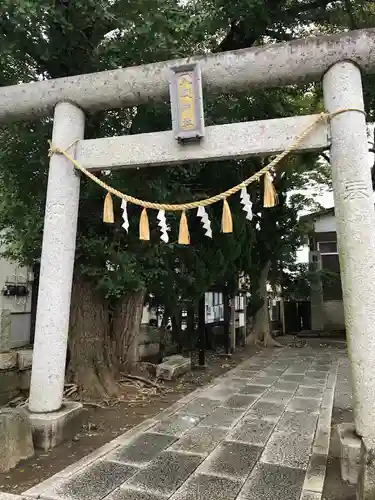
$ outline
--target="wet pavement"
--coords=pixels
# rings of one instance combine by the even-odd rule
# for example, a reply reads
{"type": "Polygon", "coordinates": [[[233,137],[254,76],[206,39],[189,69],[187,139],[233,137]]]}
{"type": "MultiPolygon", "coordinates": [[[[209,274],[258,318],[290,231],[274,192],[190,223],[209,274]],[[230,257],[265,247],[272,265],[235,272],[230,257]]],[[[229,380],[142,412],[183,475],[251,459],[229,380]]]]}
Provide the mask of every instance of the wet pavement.
{"type": "Polygon", "coordinates": [[[343,350],[305,347],[299,349],[287,348],[262,351],[212,383],[182,398],[175,404],[155,417],[144,422],[51,478],[23,493],[23,497],[41,498],[47,500],[161,500],[169,498],[173,500],[319,500],[322,495],[330,437],[332,409],[339,360],[344,356],[343,350]]]}

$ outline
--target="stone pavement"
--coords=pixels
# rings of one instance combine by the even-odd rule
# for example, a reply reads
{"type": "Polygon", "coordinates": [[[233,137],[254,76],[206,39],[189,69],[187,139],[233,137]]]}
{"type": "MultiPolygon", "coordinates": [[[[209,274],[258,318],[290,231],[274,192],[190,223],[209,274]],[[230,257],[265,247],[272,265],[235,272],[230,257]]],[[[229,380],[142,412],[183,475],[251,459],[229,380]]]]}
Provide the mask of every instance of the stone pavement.
{"type": "Polygon", "coordinates": [[[306,347],[301,349],[286,348],[261,352],[207,386],[184,397],[175,404],[155,417],[144,422],[56,475],[25,492],[22,496],[52,500],[164,500],[295,500],[319,500],[322,494],[330,436],[331,415],[340,351],[333,349],[315,349],[306,347]]]}

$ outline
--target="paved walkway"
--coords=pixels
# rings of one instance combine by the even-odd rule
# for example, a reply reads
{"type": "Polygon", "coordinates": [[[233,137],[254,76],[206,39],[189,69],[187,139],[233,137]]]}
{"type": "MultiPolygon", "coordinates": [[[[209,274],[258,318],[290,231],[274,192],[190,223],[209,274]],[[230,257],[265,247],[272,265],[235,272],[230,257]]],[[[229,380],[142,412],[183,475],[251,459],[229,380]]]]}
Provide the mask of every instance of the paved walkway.
{"type": "Polygon", "coordinates": [[[25,492],[22,496],[54,500],[162,500],[167,498],[176,500],[319,500],[322,492],[329,444],[332,407],[340,351],[334,349],[285,348],[258,354],[206,387],[193,392],[154,418],[146,421],[48,480],[25,492]]]}

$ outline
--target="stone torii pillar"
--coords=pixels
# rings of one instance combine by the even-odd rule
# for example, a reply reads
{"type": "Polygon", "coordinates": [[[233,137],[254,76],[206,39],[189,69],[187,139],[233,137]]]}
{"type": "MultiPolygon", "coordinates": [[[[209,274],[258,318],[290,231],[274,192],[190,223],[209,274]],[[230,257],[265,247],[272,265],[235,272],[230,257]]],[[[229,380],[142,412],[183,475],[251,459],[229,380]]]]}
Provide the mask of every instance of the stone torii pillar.
{"type": "MultiPolygon", "coordinates": [[[[59,411],[62,406],[69,323],[72,282],[75,252],[80,184],[79,176],[71,162],[61,155],[53,154],[50,161],[43,236],[40,278],[36,322],[29,404],[33,426],[40,429],[38,436],[40,446],[46,449],[56,444],[53,440],[58,439],[55,432],[49,432],[52,428],[76,413],[80,406],[75,403],[65,406],[63,419],[59,411]]],[[[77,139],[83,139],[85,117],[81,109],[75,105],[68,102],[61,102],[55,107],[52,143],[65,149],[77,139]]],[[[70,151],[74,154],[74,145],[70,151]]]]}
{"type": "Polygon", "coordinates": [[[364,107],[360,69],[350,61],[338,62],[328,70],[323,79],[324,98],[327,111],[331,113],[350,108],[354,109],[335,116],[331,119],[331,160],[338,244],[349,356],[352,374],[354,413],[357,434],[362,438],[363,457],[362,472],[358,485],[359,489],[358,498],[369,500],[375,498],[375,465],[372,460],[367,460],[375,451],[375,318],[375,215],[371,174],[368,164],[368,151],[367,132],[364,107]]]}

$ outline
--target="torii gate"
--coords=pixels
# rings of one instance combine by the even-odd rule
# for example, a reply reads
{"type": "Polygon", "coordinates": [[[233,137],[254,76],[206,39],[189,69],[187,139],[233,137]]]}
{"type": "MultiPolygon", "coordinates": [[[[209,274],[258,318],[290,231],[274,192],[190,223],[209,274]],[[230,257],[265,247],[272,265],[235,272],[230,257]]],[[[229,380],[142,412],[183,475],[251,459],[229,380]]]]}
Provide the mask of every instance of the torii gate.
{"type": "MultiPolygon", "coordinates": [[[[323,80],[325,108],[329,114],[344,109],[351,110],[333,117],[329,124],[323,123],[299,146],[300,150],[318,151],[330,146],[335,206],[346,324],[353,379],[356,430],[370,450],[375,433],[375,217],[370,170],[368,166],[368,151],[361,78],[361,70],[375,73],[375,28],[337,35],[314,38],[182,60],[165,62],[98,73],[0,88],[0,122],[49,116],[54,109],[53,143],[63,149],[78,139],[74,153],[76,159],[85,167],[93,169],[175,164],[191,160],[205,161],[275,153],[284,150],[313,117],[301,117],[208,127],[201,143],[185,147],[177,144],[171,131],[139,135],[91,140],[84,140],[84,112],[117,108],[168,99],[170,68],[199,61],[205,91],[210,93],[244,91],[251,87],[271,87],[323,80]]],[[[45,218],[29,409],[32,414],[56,414],[62,404],[78,209],[80,180],[71,163],[61,155],[53,155],[50,162],[45,218]]]]}

